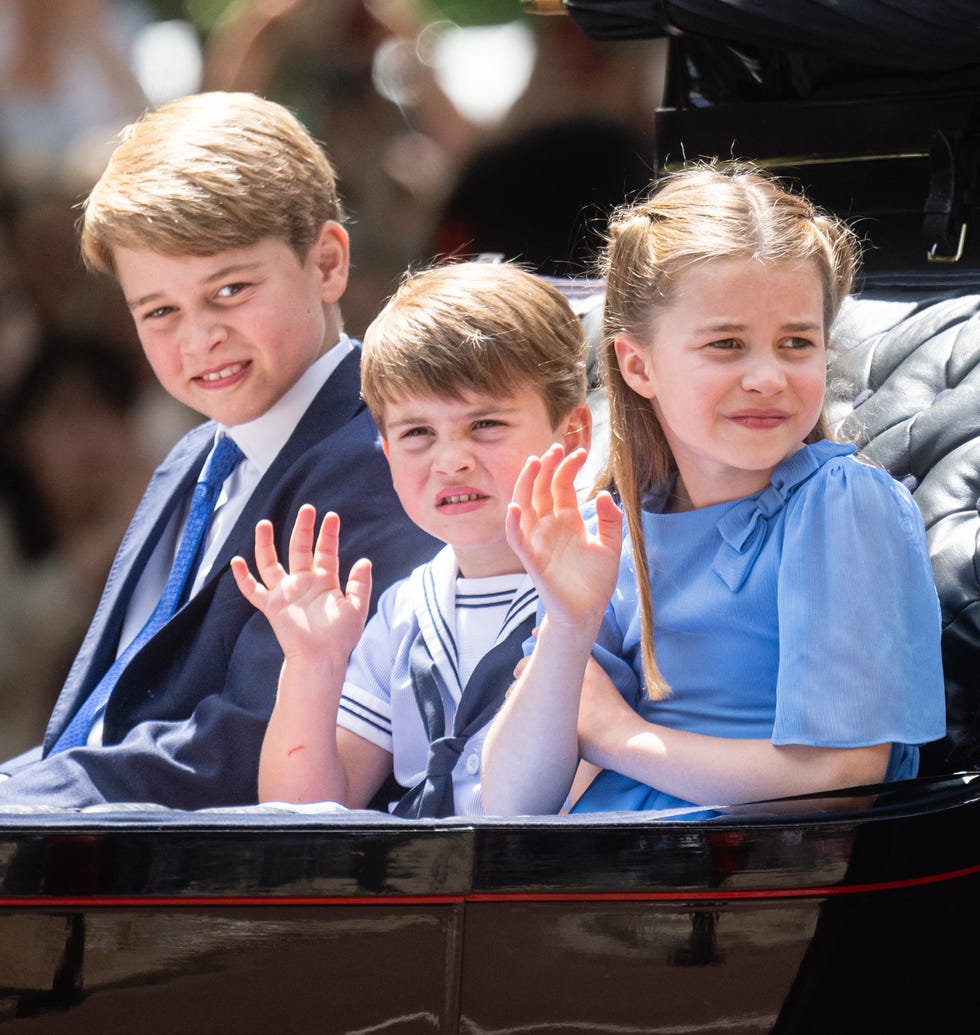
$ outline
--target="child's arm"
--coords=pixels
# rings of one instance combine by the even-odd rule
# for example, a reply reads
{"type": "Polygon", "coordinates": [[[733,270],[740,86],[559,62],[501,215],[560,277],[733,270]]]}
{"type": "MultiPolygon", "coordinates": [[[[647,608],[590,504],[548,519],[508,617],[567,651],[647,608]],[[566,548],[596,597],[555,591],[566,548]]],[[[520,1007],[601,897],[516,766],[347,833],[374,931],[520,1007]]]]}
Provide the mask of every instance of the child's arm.
{"type": "Polygon", "coordinates": [[[597,534],[588,534],[579,510],[573,481],[585,460],[585,450],[578,450],[565,459],[562,447],[554,446],[541,459],[530,457],[517,482],[507,518],[507,539],[536,585],[545,613],[534,650],[490,730],[485,744],[482,789],[486,811],[491,814],[557,813],[568,793],[578,764],[577,720],[582,680],[593,643],[616,582],[621,546],[621,514],[607,493],[596,498],[597,534]]]}
{"type": "Polygon", "coordinates": [[[582,756],[597,765],[614,770],[681,799],[706,805],[728,805],[881,782],[889,762],[890,743],[851,748],[832,748],[804,745],[774,745],[770,739],[725,738],[675,729],[647,722],[629,705],[601,667],[593,660],[589,665],[582,692],[578,732],[582,756]]]}
{"type": "Polygon", "coordinates": [[[315,509],[308,505],[300,508],[290,539],[288,574],[278,559],[271,522],[261,521],[255,529],[255,562],[261,582],[252,576],[243,557],[233,559],[231,568],[241,593],[268,619],[284,652],[276,702],[263,744],[259,770],[259,799],[303,802],[333,800],[352,807],[364,807],[391,767],[391,754],[351,734],[339,747],[336,720],[348,659],[363,630],[369,606],[371,587],[370,562],[361,559],[352,566],[345,593],[340,587],[338,558],[339,516],[329,512],[323,519],[314,549],[315,509]]]}

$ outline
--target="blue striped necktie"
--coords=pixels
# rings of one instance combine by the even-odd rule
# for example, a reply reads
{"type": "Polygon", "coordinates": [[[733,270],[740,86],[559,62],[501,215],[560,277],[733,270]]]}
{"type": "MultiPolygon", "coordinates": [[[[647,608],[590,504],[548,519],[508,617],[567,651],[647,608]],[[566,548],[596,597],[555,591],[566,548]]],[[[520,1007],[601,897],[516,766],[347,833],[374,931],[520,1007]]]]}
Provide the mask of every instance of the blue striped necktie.
{"type": "Polygon", "coordinates": [[[195,487],[186,523],[172,568],[158,604],[141,630],[105,674],[65,729],[52,749],[52,754],[85,744],[95,719],[108,700],[120,675],[132,658],[173,615],[186,600],[203,552],[215,502],[226,479],[243,458],[242,452],[230,437],[222,436],[211,451],[195,487]]]}

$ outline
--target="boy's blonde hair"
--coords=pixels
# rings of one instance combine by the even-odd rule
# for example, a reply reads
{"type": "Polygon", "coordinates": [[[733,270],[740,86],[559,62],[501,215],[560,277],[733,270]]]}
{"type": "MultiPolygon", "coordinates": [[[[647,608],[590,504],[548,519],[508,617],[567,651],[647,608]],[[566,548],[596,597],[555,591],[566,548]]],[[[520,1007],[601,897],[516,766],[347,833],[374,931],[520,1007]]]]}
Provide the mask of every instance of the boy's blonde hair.
{"type": "MultiPolygon", "coordinates": [[[[671,304],[678,275],[692,264],[722,258],[745,258],[769,264],[812,262],[823,284],[825,331],[829,329],[851,287],[860,257],[855,237],[847,225],[762,171],[746,163],[693,165],[663,177],[647,198],[617,211],[611,219],[601,269],[606,291],[603,327],[602,361],[610,405],[610,457],[600,485],[616,491],[622,503],[632,543],[641,613],[643,670],[649,696],[658,700],[670,692],[657,666],[653,643],[653,609],[641,515],[641,502],[650,492],[666,488],[677,467],[652,405],[627,386],[618,364],[614,341],[623,332],[652,349],[657,344],[649,339],[657,311],[671,304]]],[[[823,416],[805,440],[809,443],[828,436],[827,422],[823,416]]]]}
{"type": "Polygon", "coordinates": [[[101,272],[114,274],[113,249],[119,247],[146,249],[167,256],[208,256],[230,249],[251,246],[266,238],[284,239],[303,262],[325,221],[344,219],[334,172],[322,149],[295,117],[283,106],[248,93],[211,92],[183,97],[145,115],[124,130],[104,172],[85,201],[81,221],[81,250],[86,266],[101,272]]]}
{"type": "Polygon", "coordinates": [[[558,289],[513,263],[470,262],[442,265],[406,274],[398,289],[365,332],[361,368],[363,397],[384,435],[384,405],[418,393],[447,399],[466,391],[497,396],[531,387],[538,391],[545,403],[553,428],[586,397],[586,343],[582,324],[558,289]]]}

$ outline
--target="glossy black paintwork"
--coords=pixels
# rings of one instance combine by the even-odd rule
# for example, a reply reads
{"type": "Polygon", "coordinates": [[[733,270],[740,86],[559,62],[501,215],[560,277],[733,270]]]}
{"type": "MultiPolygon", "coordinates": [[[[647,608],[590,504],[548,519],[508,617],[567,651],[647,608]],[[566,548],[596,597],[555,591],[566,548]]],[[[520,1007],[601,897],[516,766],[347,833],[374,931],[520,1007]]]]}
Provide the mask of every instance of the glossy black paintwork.
{"type": "Polygon", "coordinates": [[[51,829],[42,833],[16,833],[0,828],[0,859],[6,859],[0,878],[0,900],[11,895],[22,897],[170,896],[175,897],[297,895],[314,896],[389,895],[462,895],[469,888],[472,834],[463,829],[416,832],[391,827],[365,832],[345,826],[339,829],[201,828],[193,825],[181,828],[90,829],[83,833],[51,829]]]}
{"type": "Polygon", "coordinates": [[[429,821],[411,824],[374,813],[274,814],[259,809],[216,814],[169,812],[99,814],[73,813],[4,817],[0,825],[0,899],[95,897],[350,896],[469,896],[477,894],[666,893],[765,889],[773,894],[867,882],[900,882],[980,864],[980,781],[957,777],[943,780],[915,781],[887,790],[872,808],[780,816],[764,808],[704,822],[645,821],[642,815],[429,821]]]}
{"type": "Polygon", "coordinates": [[[973,783],[957,779],[934,784],[916,783],[886,794],[870,811],[777,818],[763,814],[702,822],[652,824],[632,817],[408,824],[373,815],[271,816],[261,813],[8,817],[0,825],[0,1023],[32,1031],[211,1031],[434,1032],[944,1032],[976,1032],[973,980],[980,953],[958,938],[980,907],[980,797],[973,783]]]}

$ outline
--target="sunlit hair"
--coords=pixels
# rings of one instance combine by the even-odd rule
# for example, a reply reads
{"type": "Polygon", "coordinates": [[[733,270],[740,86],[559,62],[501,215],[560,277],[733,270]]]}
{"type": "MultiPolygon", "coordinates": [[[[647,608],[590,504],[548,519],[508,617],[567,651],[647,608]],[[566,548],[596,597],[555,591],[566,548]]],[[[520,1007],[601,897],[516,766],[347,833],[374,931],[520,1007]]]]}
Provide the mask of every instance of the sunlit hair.
{"type": "MultiPolygon", "coordinates": [[[[610,456],[599,485],[615,490],[622,503],[632,544],[641,614],[643,671],[649,697],[660,700],[670,692],[656,662],[653,635],[654,616],[641,514],[641,502],[652,492],[667,489],[677,465],[652,406],[625,383],[617,361],[614,341],[624,333],[649,348],[657,347],[650,334],[658,310],[671,305],[679,278],[690,265],[716,259],[744,258],[772,265],[811,263],[823,286],[825,334],[851,289],[859,257],[856,237],[844,222],[811,204],[805,197],[749,164],[690,165],[659,180],[645,199],[617,210],[611,220],[600,268],[605,284],[602,360],[610,407],[610,456]]],[[[828,423],[823,415],[805,440],[809,443],[827,437],[828,423]]]]}
{"type": "Polygon", "coordinates": [[[147,113],[123,131],[103,173],[83,205],[80,250],[89,268],[114,274],[113,248],[145,249],[167,256],[207,256],[274,238],[285,241],[303,262],[325,221],[344,219],[334,172],[322,149],[295,117],[283,106],[248,93],[211,92],[183,97],[147,113]]]}
{"type": "Polygon", "coordinates": [[[361,368],[363,397],[383,433],[385,405],[418,394],[450,399],[467,392],[501,397],[532,387],[543,397],[553,428],[586,398],[586,345],[583,326],[563,295],[549,283],[511,263],[468,262],[442,265],[407,274],[393,296],[365,332],[361,368]]]}

